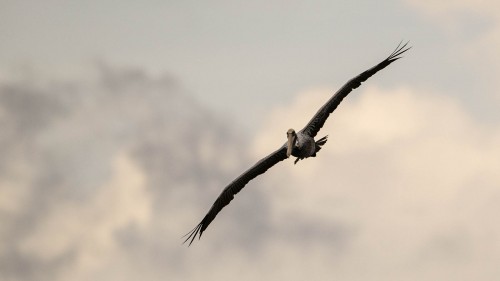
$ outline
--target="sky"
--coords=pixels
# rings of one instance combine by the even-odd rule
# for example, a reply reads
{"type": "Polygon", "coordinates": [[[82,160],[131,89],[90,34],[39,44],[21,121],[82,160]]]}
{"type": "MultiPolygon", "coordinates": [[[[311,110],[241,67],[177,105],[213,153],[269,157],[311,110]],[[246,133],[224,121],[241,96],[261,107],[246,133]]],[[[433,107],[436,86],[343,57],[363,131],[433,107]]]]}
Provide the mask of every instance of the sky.
{"type": "Polygon", "coordinates": [[[500,4],[495,1],[403,1],[254,1],[248,2],[140,1],[0,1],[0,221],[0,280],[332,280],[496,280],[500,273],[500,225],[496,217],[500,210],[500,115],[497,110],[500,105],[500,4]],[[402,39],[413,47],[401,59],[375,75],[344,99],[317,136],[330,138],[317,157],[294,164],[292,160],[282,162],[248,184],[217,217],[200,239],[187,248],[180,238],[201,220],[224,187],[243,171],[284,143],[288,128],[301,129],[322,104],[348,80],[387,57],[402,39]]]}

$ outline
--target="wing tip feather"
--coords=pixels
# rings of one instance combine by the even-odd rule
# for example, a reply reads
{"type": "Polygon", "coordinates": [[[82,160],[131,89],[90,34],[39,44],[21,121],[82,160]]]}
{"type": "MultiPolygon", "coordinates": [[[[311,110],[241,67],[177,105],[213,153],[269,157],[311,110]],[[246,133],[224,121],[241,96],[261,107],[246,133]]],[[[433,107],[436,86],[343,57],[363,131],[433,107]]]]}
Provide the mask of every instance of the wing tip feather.
{"type": "Polygon", "coordinates": [[[390,62],[393,62],[403,57],[401,55],[406,52],[412,48],[412,46],[409,46],[407,45],[411,42],[409,41],[408,41],[402,45],[402,42],[404,41],[400,41],[400,42],[396,48],[389,56],[386,60],[390,62]]]}
{"type": "Polygon", "coordinates": [[[200,239],[203,232],[202,228],[203,226],[203,222],[201,222],[194,228],[182,237],[183,238],[187,236],[187,237],[182,244],[184,244],[188,241],[190,240],[188,247],[192,244],[196,237],[197,235],[199,240],[200,239]]]}

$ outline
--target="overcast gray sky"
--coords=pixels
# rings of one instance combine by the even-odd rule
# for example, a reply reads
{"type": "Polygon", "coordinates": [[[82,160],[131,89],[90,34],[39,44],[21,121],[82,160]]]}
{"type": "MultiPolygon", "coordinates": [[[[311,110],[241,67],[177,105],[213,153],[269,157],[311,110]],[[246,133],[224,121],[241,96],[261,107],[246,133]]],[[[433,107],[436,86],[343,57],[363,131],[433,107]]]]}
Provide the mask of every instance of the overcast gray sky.
{"type": "Polygon", "coordinates": [[[223,1],[121,1],[118,6],[116,1],[74,1],[70,4],[66,1],[2,1],[0,24],[0,62],[5,72],[22,72],[23,66],[47,75],[78,77],[97,59],[121,66],[139,66],[156,75],[168,72],[181,82],[190,93],[215,110],[231,115],[233,119],[253,129],[262,121],[262,117],[251,123],[245,115],[262,116],[273,107],[290,101],[297,92],[321,85],[334,89],[387,54],[401,40],[411,40],[414,47],[406,62],[391,74],[382,74],[377,83],[384,85],[404,84],[425,89],[438,89],[442,94],[451,95],[466,103],[480,104],[469,106],[491,118],[495,108],[489,108],[495,69],[485,66],[486,62],[498,61],[498,54],[488,40],[495,40],[496,16],[487,3],[472,8],[467,6],[467,1],[449,1],[448,5],[433,1],[361,1],[257,1],[245,2],[223,1]]]}
{"type": "Polygon", "coordinates": [[[495,1],[408,1],[212,1],[0,1],[0,221],[0,280],[330,280],[496,280],[500,273],[500,224],[495,217],[500,211],[500,115],[497,110],[500,104],[500,4],[495,1]],[[333,92],[349,79],[386,58],[401,40],[409,40],[413,48],[399,61],[375,75],[343,101],[318,135],[331,137],[317,158],[299,162],[285,161],[249,184],[221,213],[199,241],[187,248],[180,245],[180,237],[198,223],[225,185],[246,168],[284,143],[287,128],[300,129],[333,92]]]}

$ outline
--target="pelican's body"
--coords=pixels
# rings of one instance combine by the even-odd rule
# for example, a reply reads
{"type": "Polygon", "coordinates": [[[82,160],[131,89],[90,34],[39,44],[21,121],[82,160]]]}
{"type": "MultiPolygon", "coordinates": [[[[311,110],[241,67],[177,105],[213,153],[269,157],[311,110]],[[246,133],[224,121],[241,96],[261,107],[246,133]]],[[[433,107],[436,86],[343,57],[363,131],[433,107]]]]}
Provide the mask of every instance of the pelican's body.
{"type": "Polygon", "coordinates": [[[184,242],[190,240],[189,246],[197,235],[201,236],[204,231],[217,215],[250,180],[265,172],[271,167],[278,163],[292,156],[296,157],[295,163],[302,159],[310,157],[315,157],[321,148],[327,141],[327,136],[315,141],[314,138],[326,121],[328,117],[351,91],[359,86],[370,77],[393,62],[402,57],[399,56],[411,48],[406,48],[407,43],[400,47],[401,43],[392,54],[380,63],[362,73],[350,80],[327,101],[318,111],[302,130],[296,132],[292,129],[287,130],[287,142],[277,150],[261,160],[234,180],[224,189],[200,223],[191,231],[187,234],[187,238],[184,242]]]}
{"type": "Polygon", "coordinates": [[[314,140],[314,138],[300,131],[297,133],[292,129],[287,130],[287,136],[288,140],[286,144],[287,148],[287,157],[292,156],[298,157],[297,158],[294,163],[296,164],[299,160],[310,157],[315,157],[317,152],[321,149],[321,147],[327,140],[327,136],[324,137],[317,141],[314,140]]]}

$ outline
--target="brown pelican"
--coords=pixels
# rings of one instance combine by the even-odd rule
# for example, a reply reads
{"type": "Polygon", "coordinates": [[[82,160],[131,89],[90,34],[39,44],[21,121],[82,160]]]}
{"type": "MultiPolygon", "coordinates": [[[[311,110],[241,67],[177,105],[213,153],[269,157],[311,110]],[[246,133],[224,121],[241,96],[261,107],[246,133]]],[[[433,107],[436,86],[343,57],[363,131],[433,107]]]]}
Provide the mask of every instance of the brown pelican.
{"type": "Polygon", "coordinates": [[[315,141],[314,138],[318,132],[322,127],[330,114],[335,110],[340,103],[352,90],[357,88],[370,77],[393,62],[399,59],[402,54],[412,47],[407,47],[408,42],[401,46],[401,42],[396,48],[388,57],[378,64],[355,77],[350,80],[327,101],[318,111],[302,130],[296,132],[292,129],[287,130],[287,135],[288,141],[278,149],[266,157],[262,159],[226,186],[203,219],[195,228],[185,235],[184,243],[190,240],[189,246],[198,235],[199,238],[216,216],[234,197],[248,182],[266,171],[277,163],[286,159],[291,155],[296,157],[295,164],[302,159],[310,157],[315,157],[327,140],[327,136],[315,141]]]}

